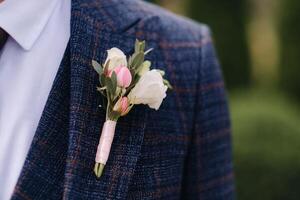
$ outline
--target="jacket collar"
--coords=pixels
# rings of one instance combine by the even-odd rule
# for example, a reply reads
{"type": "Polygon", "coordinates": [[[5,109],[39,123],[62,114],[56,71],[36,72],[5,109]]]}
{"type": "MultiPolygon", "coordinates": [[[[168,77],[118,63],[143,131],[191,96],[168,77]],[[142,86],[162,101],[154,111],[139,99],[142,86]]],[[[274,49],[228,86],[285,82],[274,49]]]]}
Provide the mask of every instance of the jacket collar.
{"type": "Polygon", "coordinates": [[[134,172],[137,161],[140,154],[147,117],[145,106],[138,106],[127,116],[118,121],[117,127],[109,159],[106,165],[103,176],[98,180],[93,174],[94,158],[101,131],[105,118],[105,111],[98,107],[102,100],[95,88],[98,83],[98,78],[91,65],[92,59],[103,62],[108,48],[117,47],[124,50],[126,54],[132,52],[136,36],[123,33],[129,28],[133,28],[140,19],[133,15],[124,20],[112,15],[126,8],[120,1],[112,0],[92,1],[93,0],[78,1],[74,0],[72,4],[71,21],[71,36],[69,45],[55,81],[24,166],[13,195],[13,200],[19,197],[36,198],[54,198],[74,199],[90,199],[96,196],[100,199],[126,199],[128,187],[134,172]]]}

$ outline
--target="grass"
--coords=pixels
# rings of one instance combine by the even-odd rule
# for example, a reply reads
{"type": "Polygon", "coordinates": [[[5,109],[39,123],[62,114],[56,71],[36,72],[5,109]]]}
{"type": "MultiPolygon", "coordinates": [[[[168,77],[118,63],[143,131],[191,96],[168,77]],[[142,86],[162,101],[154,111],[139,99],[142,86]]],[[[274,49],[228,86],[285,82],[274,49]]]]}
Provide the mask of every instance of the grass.
{"type": "Polygon", "coordinates": [[[269,92],[261,90],[254,90],[250,91],[236,91],[230,94],[230,103],[232,118],[234,150],[234,160],[236,176],[237,199],[246,200],[280,200],[290,200],[299,199],[300,193],[300,118],[299,107],[293,102],[276,91],[269,92]]]}

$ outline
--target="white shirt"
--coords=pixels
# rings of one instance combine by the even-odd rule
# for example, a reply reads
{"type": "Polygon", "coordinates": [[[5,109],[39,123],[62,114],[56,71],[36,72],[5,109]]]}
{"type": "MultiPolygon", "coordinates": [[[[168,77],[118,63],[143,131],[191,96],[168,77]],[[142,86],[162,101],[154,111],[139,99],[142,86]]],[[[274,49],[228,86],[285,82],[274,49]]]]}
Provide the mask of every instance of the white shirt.
{"type": "Polygon", "coordinates": [[[8,200],[11,196],[21,171],[44,108],[54,80],[68,43],[70,35],[71,0],[6,0],[0,4],[0,25],[10,36],[7,41],[0,54],[0,200],[8,200]]]}

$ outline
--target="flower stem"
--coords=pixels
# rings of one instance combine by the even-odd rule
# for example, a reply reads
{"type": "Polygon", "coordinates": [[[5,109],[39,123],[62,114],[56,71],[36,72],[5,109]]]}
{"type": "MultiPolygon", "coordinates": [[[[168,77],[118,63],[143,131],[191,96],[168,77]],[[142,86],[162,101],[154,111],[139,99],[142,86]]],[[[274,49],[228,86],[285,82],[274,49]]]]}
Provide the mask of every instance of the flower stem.
{"type": "Polygon", "coordinates": [[[109,120],[109,112],[110,102],[108,100],[107,104],[106,113],[106,121],[109,120]]]}
{"type": "Polygon", "coordinates": [[[94,172],[97,178],[100,178],[103,172],[104,166],[106,165],[99,163],[95,163],[94,170],[94,172]]]}

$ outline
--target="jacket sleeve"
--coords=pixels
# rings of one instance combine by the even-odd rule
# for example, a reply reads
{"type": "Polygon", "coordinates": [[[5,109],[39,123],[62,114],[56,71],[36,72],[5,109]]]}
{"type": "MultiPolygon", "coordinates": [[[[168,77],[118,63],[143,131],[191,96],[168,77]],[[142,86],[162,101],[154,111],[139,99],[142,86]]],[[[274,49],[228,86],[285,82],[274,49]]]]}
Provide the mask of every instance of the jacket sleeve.
{"type": "Polygon", "coordinates": [[[197,89],[194,119],[194,125],[184,169],[182,199],[199,199],[203,200],[228,199],[234,199],[234,180],[232,162],[231,132],[230,127],[229,113],[222,75],[215,51],[209,32],[208,27],[206,33],[201,42],[199,61],[197,89]]]}

